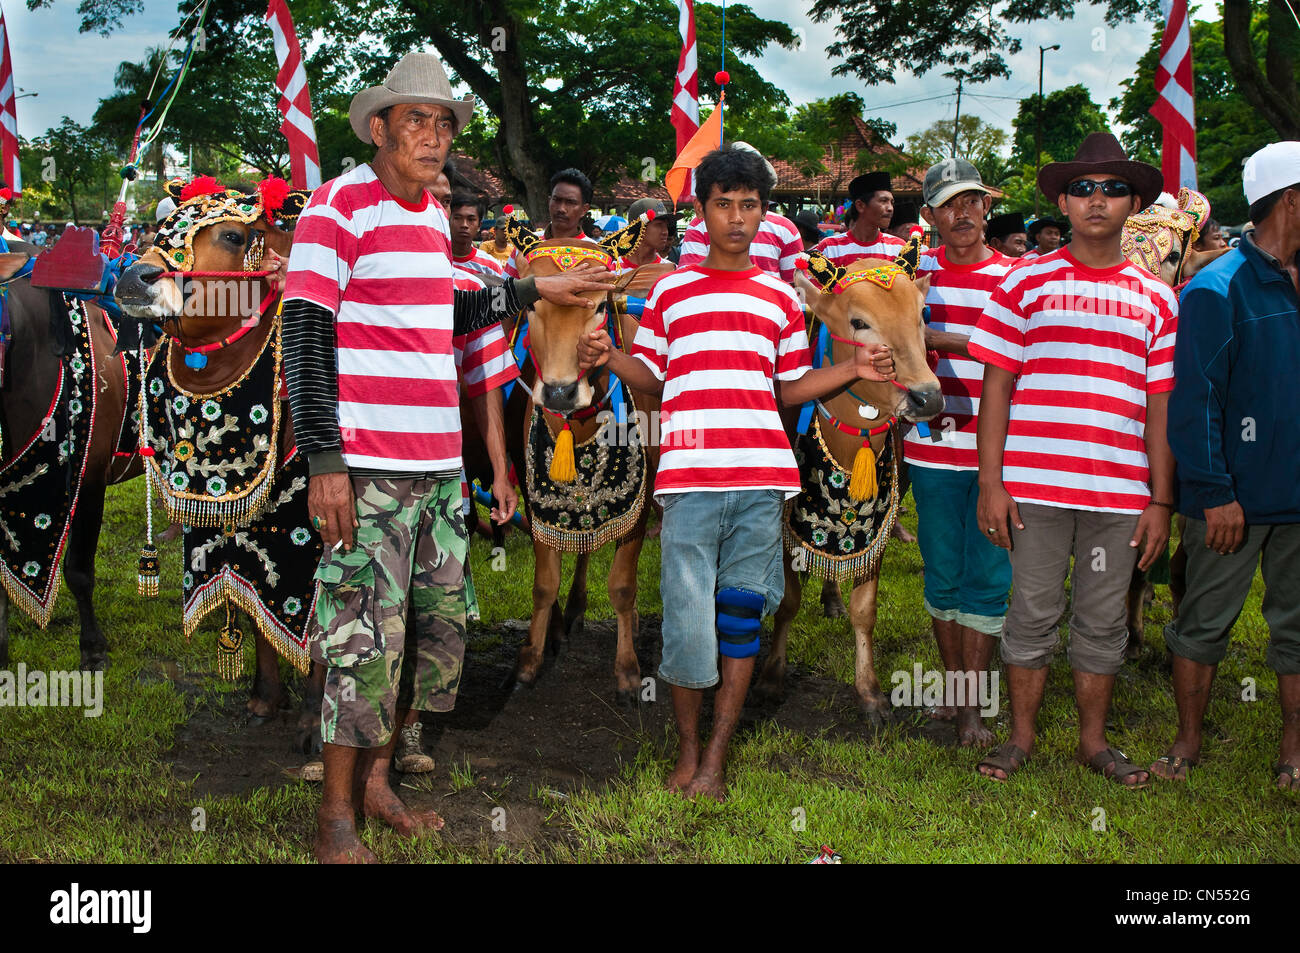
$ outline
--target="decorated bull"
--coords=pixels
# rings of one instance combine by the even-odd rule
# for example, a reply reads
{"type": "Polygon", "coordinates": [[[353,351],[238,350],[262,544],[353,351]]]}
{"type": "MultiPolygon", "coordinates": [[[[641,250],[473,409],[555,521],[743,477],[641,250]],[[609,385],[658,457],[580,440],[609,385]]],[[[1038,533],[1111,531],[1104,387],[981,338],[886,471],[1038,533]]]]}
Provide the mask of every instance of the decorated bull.
{"type": "MultiPolygon", "coordinates": [[[[248,195],[223,187],[208,176],[186,184],[173,180],[166,188],[178,206],[161,224],[155,243],[119,280],[115,296],[125,314],[162,331],[163,341],[144,368],[130,398],[139,413],[138,447],[144,457],[150,492],[161,497],[168,518],[182,525],[184,539],[183,626],[189,636],[210,612],[224,610],[226,620],[218,640],[218,670],[229,678],[242,673],[244,635],[236,623],[236,609],[248,614],[257,630],[257,669],[249,711],[257,718],[271,718],[284,701],[276,654],[306,675],[310,666],[307,643],[321,544],[307,513],[307,465],[294,446],[288,403],[282,391],[281,322],[262,262],[268,249],[286,257],[292,239],[289,230],[310,194],[289,189],[282,179],[267,179],[248,195]]],[[[314,726],[319,716],[319,684],[313,681],[304,701],[303,729],[314,726]]],[[[148,577],[148,543],[142,561],[142,575],[148,577]]]]}
{"type": "Polygon", "coordinates": [[[820,325],[813,333],[818,364],[832,364],[854,347],[882,343],[892,348],[896,379],[890,382],[861,381],[816,404],[806,430],[795,438],[795,454],[801,473],[801,492],[785,509],[785,594],[775,616],[772,647],[755,687],[758,697],[779,698],[783,693],[789,631],[802,599],[801,570],[837,585],[842,580],[852,580],[848,611],[856,648],[854,685],[861,714],[875,725],[888,720],[891,706],[875,674],[873,655],[880,561],[897,519],[901,495],[899,481],[899,420],[929,421],[944,407],[939,381],[927,364],[923,315],[928,279],[914,280],[920,248],[914,238],[894,263],[865,259],[843,268],[814,252],[796,274],[795,283],[820,325]]]}
{"type": "MultiPolygon", "coordinates": [[[[126,363],[115,351],[116,331],[104,313],[102,296],[91,291],[77,296],[34,285],[31,276],[35,246],[0,241],[0,583],[0,668],[9,665],[8,610],[11,602],[43,629],[49,625],[58,593],[60,567],[77,604],[80,629],[80,666],[87,670],[101,669],[108,664],[108,643],[94,613],[95,561],[107,485],[139,475],[139,465],[131,453],[115,455],[120,433],[130,430],[125,397],[126,363]]],[[[89,229],[68,229],[58,252],[74,255],[82,245],[96,282],[109,280],[112,272],[98,253],[96,235],[89,229]]],[[[9,189],[0,189],[0,218],[8,211],[9,189]]]]}
{"type": "MultiPolygon", "coordinates": [[[[658,454],[639,424],[658,417],[659,400],[626,389],[609,373],[579,374],[577,349],[580,335],[606,324],[613,339],[626,349],[635,335],[637,320],[616,305],[621,296],[643,290],[672,266],[653,265],[622,275],[617,288],[590,310],[560,307],[541,300],[514,330],[516,350],[525,360],[519,388],[507,404],[507,439],[514,461],[523,461],[524,497],[535,550],[533,610],[529,630],[510,680],[516,687],[532,685],[538,677],[547,646],[557,652],[564,638],[581,630],[587,605],[587,556],[612,541],[617,547],[608,579],[608,591],[617,618],[616,697],[621,705],[634,705],[642,688],[634,643],[637,632],[637,566],[646,528],[646,501],[658,454]],[[579,554],[562,615],[558,602],[563,552],[579,554]]],[[[637,246],[649,218],[648,214],[598,242],[570,239],[540,240],[508,218],[507,233],[517,248],[520,276],[558,274],[585,262],[598,262],[611,269],[637,246]]]]}

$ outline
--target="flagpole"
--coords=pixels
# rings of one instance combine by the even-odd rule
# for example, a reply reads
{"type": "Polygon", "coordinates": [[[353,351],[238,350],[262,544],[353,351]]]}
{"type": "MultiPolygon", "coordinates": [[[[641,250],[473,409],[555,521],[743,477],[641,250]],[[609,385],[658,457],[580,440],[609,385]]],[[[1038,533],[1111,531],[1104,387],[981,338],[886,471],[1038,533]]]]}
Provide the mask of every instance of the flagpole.
{"type": "MultiPolygon", "coordinates": [[[[725,87],[726,78],[729,78],[725,66],[725,51],[726,11],[726,0],[722,0],[722,13],[720,55],[720,85],[725,87]]],[[[720,119],[720,143],[724,141],[725,113],[720,119]]],[[[718,107],[722,111],[724,97],[720,95],[718,107]]]]}

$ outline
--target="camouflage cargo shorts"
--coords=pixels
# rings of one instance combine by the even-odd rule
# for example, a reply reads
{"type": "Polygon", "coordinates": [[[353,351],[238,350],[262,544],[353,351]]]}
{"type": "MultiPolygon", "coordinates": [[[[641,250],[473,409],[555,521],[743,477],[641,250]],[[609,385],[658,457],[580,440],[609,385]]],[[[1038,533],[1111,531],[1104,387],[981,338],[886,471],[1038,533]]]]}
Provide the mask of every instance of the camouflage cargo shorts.
{"type": "Polygon", "coordinates": [[[322,714],[323,742],[358,748],[383,747],[394,733],[396,710],[447,711],[453,708],[461,674],[465,645],[465,568],[467,544],[459,480],[352,478],[359,525],[353,550],[326,552],[316,573],[318,595],[310,645],[312,657],[327,667],[322,714]]]}

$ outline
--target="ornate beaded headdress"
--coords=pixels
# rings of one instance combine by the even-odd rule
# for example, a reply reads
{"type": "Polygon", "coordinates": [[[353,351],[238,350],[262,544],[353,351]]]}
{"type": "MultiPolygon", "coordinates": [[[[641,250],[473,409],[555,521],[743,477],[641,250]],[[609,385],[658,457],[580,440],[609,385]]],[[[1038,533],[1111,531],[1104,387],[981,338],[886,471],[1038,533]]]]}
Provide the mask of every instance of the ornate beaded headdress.
{"type": "MultiPolygon", "coordinates": [[[[227,221],[249,224],[266,215],[285,223],[292,223],[299,217],[311,194],[309,190],[291,190],[282,179],[270,178],[260,183],[254,192],[246,195],[222,186],[212,176],[200,176],[187,184],[181,179],[170,180],[164,189],[177,203],[177,207],[160,225],[154,244],[177,271],[192,271],[195,261],[193,242],[199,231],[211,225],[227,221]]],[[[261,254],[258,250],[254,260],[245,258],[245,270],[256,270],[260,264],[261,254]]],[[[256,239],[251,245],[261,247],[256,239]]]]}
{"type": "Polygon", "coordinates": [[[1158,204],[1152,205],[1127,219],[1121,234],[1121,248],[1126,258],[1158,277],[1161,265],[1174,249],[1176,241],[1182,240],[1184,250],[1200,238],[1200,230],[1210,216],[1210,205],[1206,196],[1199,192],[1184,187],[1179,190],[1177,209],[1158,204]]]}

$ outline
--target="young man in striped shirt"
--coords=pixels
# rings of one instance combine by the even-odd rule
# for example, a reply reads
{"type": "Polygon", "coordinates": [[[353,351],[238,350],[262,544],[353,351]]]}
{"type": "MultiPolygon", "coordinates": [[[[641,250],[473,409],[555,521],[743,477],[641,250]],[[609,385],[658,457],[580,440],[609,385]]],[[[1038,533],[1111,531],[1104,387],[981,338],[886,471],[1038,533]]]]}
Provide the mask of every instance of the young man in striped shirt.
{"type": "MultiPolygon", "coordinates": [[[[587,237],[583,230],[583,220],[589,211],[593,197],[593,187],[587,176],[575,168],[566,168],[554,174],[550,181],[550,194],[548,202],[550,221],[543,233],[543,240],[567,238],[585,240],[587,237]]],[[[519,274],[516,262],[518,251],[513,247],[503,270],[507,277],[518,278],[519,274]]]]}
{"type": "Polygon", "coordinates": [[[886,172],[870,172],[857,177],[849,183],[850,208],[846,215],[846,232],[823,239],[816,249],[836,265],[845,267],[862,258],[870,258],[893,262],[906,242],[886,232],[892,220],[894,211],[891,177],[886,172]]]}
{"type": "Polygon", "coordinates": [[[1015,262],[983,243],[983,222],[993,200],[974,166],[962,158],[949,158],[929,168],[924,179],[922,216],[938,233],[942,244],[920,257],[918,280],[928,280],[926,304],[931,312],[926,331],[927,345],[939,353],[936,371],[944,396],[944,415],[932,422],[927,437],[912,427],[904,437],[918,519],[918,539],[924,564],[924,598],[946,672],[959,675],[963,689],[960,697],[945,698],[937,717],[956,719],[959,745],[987,745],[994,737],[981,722],[977,679],[987,678],[996,637],[1001,634],[1011,582],[1011,567],[1006,552],[994,545],[977,521],[978,461],[975,436],[984,368],[967,351],[968,340],[992,293],[1015,262]]]}
{"type": "MultiPolygon", "coordinates": [[[[796,261],[803,250],[803,242],[797,227],[789,219],[769,210],[761,220],[749,250],[751,260],[755,266],[789,284],[793,282],[796,261]]],[[[702,263],[709,254],[711,238],[703,219],[698,213],[689,225],[681,243],[678,268],[702,263]]],[[[738,142],[731,147],[755,155],[775,182],[775,174],[771,166],[756,149],[746,143],[738,142]]]]}
{"type": "Polygon", "coordinates": [[[1177,299],[1164,283],[1125,259],[1119,242],[1125,219],[1154,200],[1162,189],[1161,173],[1147,164],[1128,161],[1113,134],[1096,132],[1085,139],[1074,162],[1051,163],[1041,170],[1038,185],[1069,219],[1074,237],[1069,247],[1014,267],[994,292],[967,346],[971,356],[985,363],[978,427],[979,483],[978,519],[991,539],[1010,552],[1014,587],[1001,641],[1012,709],[1012,736],[976,766],[985,775],[1002,781],[1028,760],[1065,600],[1063,585],[1074,556],[1069,654],[1079,718],[1078,759],[1102,775],[1128,787],[1145,786],[1150,775],[1106,741],[1105,723],[1126,642],[1126,595],[1134,563],[1145,570],[1166,546],[1173,503],[1173,457],[1165,435],[1177,316],[1177,299]]]}
{"type": "Polygon", "coordinates": [[[474,240],[478,234],[483,212],[483,200],[469,192],[460,192],[452,196],[447,206],[449,214],[454,265],[461,270],[477,275],[498,278],[503,277],[503,267],[496,257],[475,245],[474,240]]]}
{"type": "Polygon", "coordinates": [[[562,305],[585,306],[577,291],[606,289],[588,273],[568,272],[562,284],[540,278],[472,292],[454,291],[449,230],[441,207],[428,192],[447,156],[454,133],[472,114],[473,100],[455,100],[439,59],[417,52],[403,57],[381,86],[362,91],[352,101],[349,120],[360,140],[378,147],[373,160],[319,187],[297,223],[284,294],[284,360],[297,444],[309,460],[308,509],[325,545],[318,581],[312,656],[327,667],[322,720],[325,774],[315,851],[321,862],[374,862],[374,856],[357,838],[355,811],[381,819],[406,836],[443,826],[435,812],[411,812],[387,782],[396,726],[404,724],[407,710],[446,711],[454,704],[464,646],[463,563],[467,544],[460,509],[460,426],[452,338],[482,328],[544,295],[562,305]]]}
{"type": "Polygon", "coordinates": [[[778,411],[838,390],[861,378],[885,380],[893,373],[889,348],[857,348],[853,360],[812,371],[802,309],[793,289],[755,265],[750,252],[774,180],[759,155],[733,148],[711,152],[696,168],[697,212],[709,232],[709,252],[704,261],[660,278],[650,293],[630,357],[613,347],[605,331],[591,333],[579,346],[582,367],[607,364],[630,388],[663,395],[665,420],[655,494],[663,506],[661,590],[665,593],[660,677],[671,684],[681,752],[667,787],[688,796],[726,797],[725,760],[751,677],[764,616],[773,613],[783,594],[781,519],[784,500],[797,494],[801,480],[778,411]],[[719,683],[712,734],[701,754],[697,727],[704,690],[719,683]]]}

